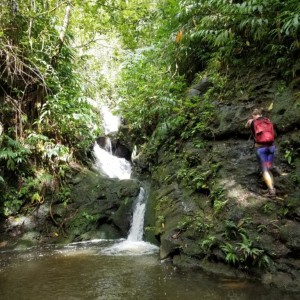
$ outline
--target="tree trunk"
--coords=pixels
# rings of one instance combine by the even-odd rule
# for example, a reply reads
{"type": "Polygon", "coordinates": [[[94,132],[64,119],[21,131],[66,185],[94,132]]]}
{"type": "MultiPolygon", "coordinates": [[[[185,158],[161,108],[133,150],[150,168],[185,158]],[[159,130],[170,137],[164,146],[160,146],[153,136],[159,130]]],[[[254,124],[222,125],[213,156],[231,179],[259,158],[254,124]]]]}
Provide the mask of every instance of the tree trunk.
{"type": "Polygon", "coordinates": [[[71,13],[71,2],[68,2],[65,13],[63,24],[59,37],[57,47],[56,45],[56,50],[51,60],[51,64],[54,68],[55,67],[59,55],[61,51],[62,47],[64,43],[65,37],[69,22],[71,13]]]}

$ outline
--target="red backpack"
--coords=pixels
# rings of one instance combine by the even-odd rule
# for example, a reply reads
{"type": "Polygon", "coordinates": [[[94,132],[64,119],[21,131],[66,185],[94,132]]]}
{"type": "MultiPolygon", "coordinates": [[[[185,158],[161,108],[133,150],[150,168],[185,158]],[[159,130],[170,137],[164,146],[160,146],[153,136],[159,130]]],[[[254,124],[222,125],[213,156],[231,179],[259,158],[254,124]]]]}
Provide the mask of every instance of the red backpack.
{"type": "Polygon", "coordinates": [[[260,118],[255,120],[254,119],[253,124],[254,138],[256,143],[272,143],[274,140],[274,135],[275,137],[273,125],[271,121],[267,118],[260,118]]]}

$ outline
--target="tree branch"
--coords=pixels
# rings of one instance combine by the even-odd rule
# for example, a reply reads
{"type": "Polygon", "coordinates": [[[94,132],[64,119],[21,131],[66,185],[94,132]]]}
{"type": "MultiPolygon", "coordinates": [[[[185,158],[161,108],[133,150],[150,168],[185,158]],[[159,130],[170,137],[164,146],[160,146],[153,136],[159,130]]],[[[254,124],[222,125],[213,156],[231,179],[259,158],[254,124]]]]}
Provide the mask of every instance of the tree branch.
{"type": "Polygon", "coordinates": [[[57,47],[57,49],[51,60],[51,64],[53,67],[55,66],[59,55],[61,51],[62,47],[64,43],[66,33],[69,23],[71,12],[71,3],[69,0],[67,4],[65,14],[62,28],[60,33],[59,36],[57,47]]]}

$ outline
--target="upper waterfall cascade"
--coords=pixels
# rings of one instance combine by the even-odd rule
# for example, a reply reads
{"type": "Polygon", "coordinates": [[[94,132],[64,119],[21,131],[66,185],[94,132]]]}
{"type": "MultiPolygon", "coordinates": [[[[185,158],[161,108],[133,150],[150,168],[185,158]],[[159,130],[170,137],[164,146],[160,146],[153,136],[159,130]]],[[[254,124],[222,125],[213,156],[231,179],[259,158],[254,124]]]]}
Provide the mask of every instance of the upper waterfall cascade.
{"type": "Polygon", "coordinates": [[[94,167],[102,174],[107,176],[111,178],[126,179],[130,179],[131,175],[131,163],[125,159],[117,157],[112,154],[112,150],[111,141],[108,134],[115,132],[117,132],[120,124],[120,117],[113,115],[107,106],[101,106],[101,112],[103,123],[103,129],[106,136],[106,140],[105,145],[102,149],[96,141],[93,148],[94,159],[95,157],[94,167]]]}
{"type": "Polygon", "coordinates": [[[116,115],[114,115],[106,105],[102,105],[101,108],[101,114],[103,122],[103,127],[105,135],[107,135],[118,131],[119,129],[120,124],[121,120],[120,116],[116,115]]]}
{"type": "Polygon", "coordinates": [[[100,147],[96,142],[94,145],[93,151],[95,159],[94,166],[100,173],[107,176],[111,178],[117,178],[121,180],[124,179],[130,179],[131,175],[131,164],[126,159],[117,157],[112,155],[111,153],[104,149],[100,148],[100,147]]]}

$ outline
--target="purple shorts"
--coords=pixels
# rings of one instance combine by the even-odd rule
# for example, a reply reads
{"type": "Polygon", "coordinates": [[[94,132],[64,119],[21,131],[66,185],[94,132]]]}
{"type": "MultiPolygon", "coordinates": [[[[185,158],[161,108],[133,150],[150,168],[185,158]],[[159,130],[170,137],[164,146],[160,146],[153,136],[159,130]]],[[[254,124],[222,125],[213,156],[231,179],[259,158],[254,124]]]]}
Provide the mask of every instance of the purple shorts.
{"type": "Polygon", "coordinates": [[[256,154],[260,164],[262,170],[268,170],[272,168],[275,152],[275,146],[273,145],[271,146],[265,146],[257,148],[256,149],[256,154]]]}

